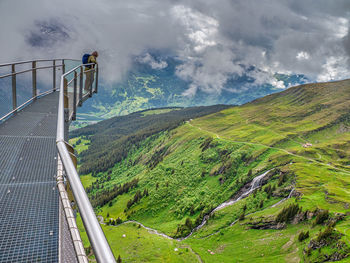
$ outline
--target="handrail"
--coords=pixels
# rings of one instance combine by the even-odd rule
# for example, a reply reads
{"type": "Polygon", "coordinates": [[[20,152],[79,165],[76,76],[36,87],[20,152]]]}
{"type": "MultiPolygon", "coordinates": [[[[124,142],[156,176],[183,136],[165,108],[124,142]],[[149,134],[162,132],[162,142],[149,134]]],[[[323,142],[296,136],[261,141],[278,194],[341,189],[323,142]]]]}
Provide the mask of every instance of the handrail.
{"type": "Polygon", "coordinates": [[[11,115],[16,113],[19,109],[21,109],[29,103],[34,100],[41,96],[46,95],[52,92],[56,91],[56,69],[61,67],[64,74],[65,70],[65,61],[76,61],[74,62],[81,61],[76,59],[57,58],[55,59],[41,59],[35,60],[14,62],[10,63],[0,64],[0,68],[3,67],[10,67],[10,73],[5,73],[7,74],[0,75],[0,79],[4,78],[9,77],[11,78],[12,86],[12,110],[4,115],[5,116],[0,116],[0,123],[11,115]],[[28,100],[19,106],[17,104],[17,93],[16,76],[27,72],[32,72],[32,97],[28,100]],[[47,69],[51,69],[52,67],[52,89],[46,92],[38,94],[37,91],[37,70],[47,69]],[[24,69],[20,71],[16,71],[16,65],[23,64],[27,64],[30,63],[30,68],[24,69]],[[52,65],[44,65],[39,67],[36,65],[42,62],[52,62],[52,65]],[[56,61],[61,61],[61,64],[56,64],[56,61]]]}
{"type": "MultiPolygon", "coordinates": [[[[116,262],[110,247],[95,214],[92,206],[82,184],[68,149],[67,148],[67,144],[65,140],[66,123],[75,118],[77,91],[77,81],[74,81],[74,92],[73,113],[70,117],[67,110],[68,105],[65,101],[65,91],[67,88],[67,83],[66,76],[74,72],[74,79],[77,79],[77,71],[79,68],[82,77],[83,67],[93,64],[93,63],[78,66],[65,73],[61,77],[58,113],[57,132],[56,143],[60,157],[65,169],[67,177],[71,187],[74,197],[79,209],[83,223],[94,252],[97,261],[101,263],[114,263],[116,262]]],[[[82,93],[82,78],[80,78],[80,84],[79,101],[78,105],[81,105],[82,101],[81,99],[82,93]]],[[[98,65],[96,64],[95,74],[96,74],[95,92],[97,91],[98,71],[98,65]]],[[[91,82],[89,96],[92,96],[92,84],[91,82]]]]}
{"type": "Polygon", "coordinates": [[[35,70],[42,69],[55,68],[64,66],[64,64],[60,64],[60,65],[51,66],[47,66],[32,68],[25,70],[21,71],[17,71],[13,73],[10,73],[5,75],[1,75],[0,78],[0,79],[3,78],[15,75],[24,73],[29,72],[35,70]]]}
{"type": "Polygon", "coordinates": [[[0,67],[15,65],[30,63],[35,62],[47,62],[51,61],[64,60],[75,61],[80,62],[81,60],[65,58],[58,58],[56,59],[41,59],[25,61],[22,61],[11,63],[0,64],[0,67]]]}

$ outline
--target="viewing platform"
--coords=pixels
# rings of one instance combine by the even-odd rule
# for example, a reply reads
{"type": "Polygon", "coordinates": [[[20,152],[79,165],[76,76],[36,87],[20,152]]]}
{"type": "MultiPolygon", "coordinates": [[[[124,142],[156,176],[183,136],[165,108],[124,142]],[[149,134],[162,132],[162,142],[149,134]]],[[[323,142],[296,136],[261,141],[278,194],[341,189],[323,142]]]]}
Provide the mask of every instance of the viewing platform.
{"type": "Polygon", "coordinates": [[[81,184],[75,168],[76,160],[72,147],[67,143],[69,123],[75,119],[76,109],[87,99],[97,92],[98,78],[98,68],[94,69],[95,79],[95,84],[91,84],[87,93],[83,94],[83,65],[80,65],[65,73],[65,59],[60,66],[56,64],[57,60],[52,60],[52,66],[37,67],[38,61],[23,62],[0,65],[0,67],[12,66],[12,73],[0,76],[0,78],[12,78],[12,96],[13,110],[0,119],[0,252],[0,263],[19,262],[88,262],[75,220],[74,213],[79,209],[97,260],[99,262],[115,262],[113,255],[98,223],[90,203],[81,184]],[[16,82],[16,75],[27,71],[32,72],[32,82],[33,96],[21,106],[17,107],[18,92],[16,82]],[[42,94],[38,94],[36,72],[40,69],[52,69],[53,87],[42,94]],[[27,63],[33,66],[28,70],[18,72],[14,71],[15,65],[27,63]],[[56,89],[56,74],[58,66],[62,68],[62,75],[60,79],[60,89],[56,89]],[[101,255],[102,250],[105,255],[101,255]]]}

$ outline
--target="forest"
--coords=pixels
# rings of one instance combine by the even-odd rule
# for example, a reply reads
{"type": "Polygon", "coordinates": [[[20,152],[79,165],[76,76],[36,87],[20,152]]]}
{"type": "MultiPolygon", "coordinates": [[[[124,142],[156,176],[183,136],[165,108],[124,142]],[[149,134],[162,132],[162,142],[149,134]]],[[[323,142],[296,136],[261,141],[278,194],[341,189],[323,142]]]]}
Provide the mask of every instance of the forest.
{"type": "Polygon", "coordinates": [[[139,143],[148,137],[156,134],[162,131],[171,130],[185,122],[195,118],[203,116],[223,110],[233,106],[221,105],[184,108],[177,108],[167,109],[163,111],[165,113],[159,113],[160,109],[142,111],[125,116],[115,117],[84,128],[78,129],[70,133],[71,137],[80,137],[90,140],[90,144],[88,149],[79,155],[79,159],[81,164],[79,174],[86,174],[91,173],[94,175],[97,173],[106,171],[117,163],[126,158],[127,154],[131,147],[137,147],[139,143]]]}

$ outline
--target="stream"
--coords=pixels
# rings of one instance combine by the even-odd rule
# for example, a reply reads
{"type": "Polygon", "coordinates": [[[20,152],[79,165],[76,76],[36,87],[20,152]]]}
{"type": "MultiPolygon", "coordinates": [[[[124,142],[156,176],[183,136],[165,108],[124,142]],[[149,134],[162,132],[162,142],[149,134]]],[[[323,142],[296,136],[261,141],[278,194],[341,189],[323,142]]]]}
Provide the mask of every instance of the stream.
{"type": "MultiPolygon", "coordinates": [[[[265,172],[264,173],[257,176],[252,180],[249,190],[246,191],[242,193],[242,194],[235,198],[224,202],[211,211],[208,215],[204,216],[203,220],[202,220],[201,224],[194,228],[192,230],[186,237],[180,238],[177,239],[169,236],[156,230],[145,226],[141,223],[133,220],[126,221],[120,224],[120,225],[130,223],[135,223],[139,225],[145,229],[149,231],[149,233],[158,235],[168,239],[174,240],[181,241],[188,239],[195,232],[202,228],[208,221],[211,215],[215,212],[232,205],[244,198],[248,197],[253,191],[261,186],[261,183],[264,178],[270,170],[269,170],[265,172]]],[[[291,196],[294,191],[294,189],[292,189],[292,190],[289,195],[289,196],[281,200],[277,203],[272,206],[273,207],[274,207],[291,197],[291,196]]],[[[104,224],[103,221],[103,217],[99,215],[98,217],[100,222],[100,223],[104,224]]],[[[230,226],[234,225],[238,220],[235,220],[234,222],[230,224],[230,226]]]]}

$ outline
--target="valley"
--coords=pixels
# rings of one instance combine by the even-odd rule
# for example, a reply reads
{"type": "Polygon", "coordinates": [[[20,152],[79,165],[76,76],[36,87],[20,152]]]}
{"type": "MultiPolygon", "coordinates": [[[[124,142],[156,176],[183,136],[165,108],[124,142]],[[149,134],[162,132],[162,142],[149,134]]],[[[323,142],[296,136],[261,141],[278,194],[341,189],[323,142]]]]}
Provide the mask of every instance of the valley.
{"type": "MultiPolygon", "coordinates": [[[[267,83],[258,85],[253,85],[254,79],[248,76],[257,69],[253,68],[246,69],[246,72],[241,76],[237,76],[233,75],[226,84],[224,89],[219,93],[207,93],[199,90],[194,96],[185,96],[184,93],[189,87],[189,83],[177,76],[176,71],[177,67],[181,66],[181,62],[174,57],[168,56],[164,57],[158,54],[154,54],[154,57],[162,61],[166,62],[167,67],[160,69],[154,69],[150,65],[142,63],[135,58],[133,62],[132,68],[120,81],[113,83],[100,83],[99,95],[86,102],[85,106],[78,113],[77,121],[73,123],[72,128],[78,128],[104,120],[116,116],[123,116],[138,111],[155,108],[170,107],[185,107],[221,104],[239,105],[269,94],[277,92],[281,90],[267,83]],[[245,89],[239,89],[237,88],[245,85],[245,89]]],[[[308,79],[303,75],[297,75],[275,74],[274,79],[281,82],[287,87],[296,83],[305,83],[308,79]]]]}
{"type": "MultiPolygon", "coordinates": [[[[333,260],[349,263],[350,245],[350,114],[349,110],[350,80],[336,82],[308,84],[296,87],[261,98],[241,106],[211,109],[199,116],[195,109],[184,114],[182,109],[151,111],[112,119],[74,131],[71,142],[79,153],[81,179],[97,214],[103,222],[102,226],[116,256],[120,255],[124,262],[321,262],[333,260]],[[93,161],[99,159],[99,164],[93,161]]],[[[89,247],[87,239],[83,232],[84,246],[89,247]]]]}

